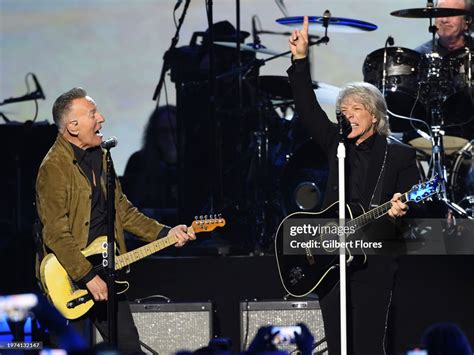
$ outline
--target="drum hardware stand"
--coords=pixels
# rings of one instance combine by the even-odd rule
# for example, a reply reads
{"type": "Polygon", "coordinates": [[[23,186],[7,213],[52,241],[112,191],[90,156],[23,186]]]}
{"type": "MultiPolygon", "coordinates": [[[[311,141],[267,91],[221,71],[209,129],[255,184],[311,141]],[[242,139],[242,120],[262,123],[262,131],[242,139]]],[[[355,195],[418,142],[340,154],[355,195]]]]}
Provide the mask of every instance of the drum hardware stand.
{"type": "Polygon", "coordinates": [[[443,161],[444,154],[443,137],[445,133],[441,128],[442,127],[437,125],[431,127],[432,144],[432,168],[431,177],[438,175],[442,177],[441,182],[441,186],[439,196],[439,200],[443,202],[447,207],[460,216],[472,219],[472,217],[460,206],[453,202],[449,200],[446,191],[446,187],[447,177],[446,168],[443,161]]]}
{"type": "MultiPolygon", "coordinates": [[[[432,124],[430,129],[431,133],[432,151],[432,166],[431,177],[437,175],[441,177],[441,187],[439,195],[439,200],[443,202],[449,209],[461,216],[469,218],[469,214],[461,207],[448,199],[446,188],[447,178],[447,173],[443,158],[445,154],[443,140],[445,132],[442,128],[445,124],[441,106],[441,97],[440,93],[444,95],[444,90],[440,81],[436,79],[439,79],[441,75],[441,66],[435,62],[439,57],[438,53],[432,51],[428,56],[429,62],[426,83],[421,82],[420,85],[428,84],[428,92],[424,93],[430,98],[434,96],[434,100],[430,100],[429,104],[432,124]],[[434,77],[435,81],[431,80],[430,77],[434,77]]],[[[435,44],[433,35],[433,46],[435,44]]],[[[432,19],[430,16],[430,24],[432,19]]]]}
{"type": "Polygon", "coordinates": [[[383,63],[382,82],[382,94],[385,98],[386,88],[387,66],[387,49],[388,45],[393,46],[394,44],[394,42],[393,37],[389,36],[388,37],[386,40],[384,48],[383,63]]]}
{"type": "MultiPolygon", "coordinates": [[[[429,19],[429,33],[433,34],[432,35],[432,52],[436,52],[436,43],[435,36],[437,32],[438,29],[436,25],[433,25],[433,17],[430,16],[429,19]]],[[[429,10],[430,9],[434,8],[434,4],[432,0],[428,0],[426,6],[429,10]]]]}
{"type": "MultiPolygon", "coordinates": [[[[179,40],[179,33],[182,26],[191,0],[186,0],[183,11],[179,19],[175,34],[171,41],[171,44],[169,48],[165,53],[163,57],[163,63],[158,84],[157,85],[152,99],[157,102],[157,106],[159,106],[160,96],[162,87],[164,83],[165,78],[165,74],[168,70],[172,54],[179,40]]],[[[182,0],[176,3],[174,10],[175,11],[177,10],[182,1],[182,0]]]]}
{"type": "MultiPolygon", "coordinates": [[[[439,82],[434,82],[429,78],[432,77],[439,78],[440,74],[439,72],[440,68],[435,63],[436,56],[432,54],[438,54],[433,51],[431,55],[427,55],[430,60],[429,63],[427,75],[428,79],[426,83],[421,82],[420,85],[428,84],[427,85],[429,89],[425,94],[427,96],[436,98],[429,103],[432,123],[436,123],[430,126],[431,135],[430,139],[432,143],[432,166],[431,177],[437,175],[441,177],[441,187],[439,195],[439,200],[443,202],[447,207],[460,216],[470,218],[469,214],[461,207],[455,203],[449,200],[446,192],[447,174],[446,167],[443,160],[445,152],[444,151],[443,138],[445,132],[442,128],[444,124],[444,119],[440,105],[441,104],[439,95],[436,94],[443,90],[438,85],[434,85],[437,90],[433,89],[433,84],[442,84],[439,82]]],[[[425,138],[427,134],[421,130],[417,130],[418,134],[425,138]]],[[[434,45],[434,33],[433,35],[433,47],[434,45]]],[[[432,19],[430,16],[430,24],[432,19]]]]}
{"type": "MultiPolygon", "coordinates": [[[[265,113],[262,112],[261,104],[262,100],[259,100],[258,112],[259,120],[259,130],[253,133],[255,145],[255,155],[252,161],[247,183],[254,182],[253,205],[256,210],[254,213],[256,219],[257,237],[254,253],[262,254],[262,246],[266,244],[267,233],[266,224],[268,217],[265,209],[270,203],[267,198],[268,194],[268,178],[269,143],[268,132],[269,128],[265,113]],[[260,186],[266,186],[265,190],[261,193],[260,186]],[[252,166],[255,161],[255,172],[253,172],[252,166]]],[[[291,51],[287,51],[263,60],[257,59],[251,63],[233,69],[216,77],[216,80],[239,73],[244,76],[255,68],[263,66],[268,62],[291,53],[291,51]]],[[[325,35],[317,41],[309,43],[309,46],[315,45],[326,44],[330,41],[327,34],[331,13],[327,9],[323,16],[323,25],[325,28],[325,35]]],[[[256,87],[259,92],[259,78],[257,77],[256,87]]]]}

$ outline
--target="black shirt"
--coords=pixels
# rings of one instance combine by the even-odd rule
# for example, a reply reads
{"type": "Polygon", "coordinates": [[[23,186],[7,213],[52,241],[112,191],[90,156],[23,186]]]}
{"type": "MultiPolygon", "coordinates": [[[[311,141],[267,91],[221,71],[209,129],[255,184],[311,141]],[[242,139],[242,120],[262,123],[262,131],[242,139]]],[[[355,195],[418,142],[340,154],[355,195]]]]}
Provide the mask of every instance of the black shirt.
{"type": "Polygon", "coordinates": [[[89,231],[88,244],[89,244],[98,237],[107,234],[107,208],[105,195],[101,187],[102,165],[102,149],[99,147],[84,150],[71,143],[73,148],[77,163],[89,180],[91,185],[91,210],[89,226],[89,231]]]}
{"type": "Polygon", "coordinates": [[[351,202],[361,202],[366,183],[367,173],[370,159],[376,135],[375,133],[358,145],[355,144],[355,139],[348,144],[349,173],[349,194],[351,202]]]}

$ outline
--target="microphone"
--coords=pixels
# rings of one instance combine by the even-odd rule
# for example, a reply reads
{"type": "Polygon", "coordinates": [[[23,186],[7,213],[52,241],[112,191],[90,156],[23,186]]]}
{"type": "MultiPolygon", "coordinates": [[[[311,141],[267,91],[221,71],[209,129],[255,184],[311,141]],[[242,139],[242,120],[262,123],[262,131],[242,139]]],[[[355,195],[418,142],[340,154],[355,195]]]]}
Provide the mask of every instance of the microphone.
{"type": "Polygon", "coordinates": [[[386,48],[387,46],[387,44],[391,46],[395,45],[394,44],[394,39],[393,37],[389,35],[386,40],[385,45],[386,48]]]}
{"type": "Polygon", "coordinates": [[[329,23],[331,16],[331,14],[329,10],[325,10],[323,14],[323,21],[322,25],[324,28],[324,36],[317,42],[318,44],[323,43],[327,45],[329,41],[328,33],[328,29],[329,23]]]}
{"type": "Polygon", "coordinates": [[[177,1],[176,3],[173,11],[175,11],[179,8],[183,1],[184,0],[177,0],[177,1]]]}
{"type": "Polygon", "coordinates": [[[323,28],[324,26],[327,30],[328,24],[329,26],[329,21],[331,17],[331,14],[329,10],[325,10],[325,12],[323,14],[323,28]]]}
{"type": "Polygon", "coordinates": [[[6,99],[2,102],[0,104],[1,105],[20,102],[35,100],[40,99],[45,99],[45,96],[41,86],[35,74],[31,73],[33,79],[36,86],[36,90],[32,93],[28,93],[19,97],[12,97],[8,99],[6,99]]]}
{"type": "Polygon", "coordinates": [[[386,40],[385,42],[383,60],[383,67],[382,86],[382,94],[385,98],[386,85],[387,67],[387,49],[388,45],[392,46],[394,45],[394,41],[393,37],[389,35],[386,40]]]}
{"type": "Polygon", "coordinates": [[[116,137],[112,136],[101,143],[101,147],[104,149],[109,150],[112,148],[116,147],[118,145],[118,141],[116,137]]]}
{"type": "Polygon", "coordinates": [[[7,99],[6,99],[2,102],[0,104],[1,105],[12,103],[28,101],[35,100],[37,99],[36,94],[36,92],[32,93],[26,94],[25,95],[18,97],[14,98],[14,97],[7,99]]]}
{"type": "Polygon", "coordinates": [[[253,15],[251,21],[252,30],[253,46],[254,49],[258,49],[262,47],[261,43],[256,27],[256,23],[257,15],[253,15]]]}
{"type": "Polygon", "coordinates": [[[349,121],[346,117],[343,112],[338,109],[336,111],[336,116],[338,124],[338,126],[339,136],[344,139],[351,133],[352,129],[352,127],[349,121]]]}
{"type": "Polygon", "coordinates": [[[36,91],[38,95],[38,98],[45,100],[45,96],[41,86],[35,74],[33,73],[31,73],[36,86],[36,91]]]}

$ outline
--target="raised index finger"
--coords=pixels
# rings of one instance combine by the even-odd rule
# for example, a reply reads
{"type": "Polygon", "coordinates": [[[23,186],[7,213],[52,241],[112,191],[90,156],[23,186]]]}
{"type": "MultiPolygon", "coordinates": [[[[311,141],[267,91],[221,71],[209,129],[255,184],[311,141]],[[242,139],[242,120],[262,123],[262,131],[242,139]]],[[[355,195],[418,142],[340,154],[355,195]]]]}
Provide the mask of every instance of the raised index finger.
{"type": "Polygon", "coordinates": [[[308,29],[309,23],[308,16],[304,16],[303,26],[302,33],[303,31],[306,35],[308,33],[308,29]]]}

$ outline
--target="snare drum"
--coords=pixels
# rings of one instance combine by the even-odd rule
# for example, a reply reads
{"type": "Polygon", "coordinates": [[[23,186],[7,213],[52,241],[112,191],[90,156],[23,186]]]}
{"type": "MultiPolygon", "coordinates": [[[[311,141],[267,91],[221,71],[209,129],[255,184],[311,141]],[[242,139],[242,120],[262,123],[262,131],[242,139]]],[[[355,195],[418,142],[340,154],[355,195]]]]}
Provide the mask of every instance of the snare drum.
{"type": "MultiPolygon", "coordinates": [[[[424,109],[421,103],[416,100],[419,78],[419,68],[422,56],[417,52],[406,48],[398,47],[390,47],[386,48],[387,54],[385,68],[386,72],[385,85],[385,96],[389,110],[398,114],[406,116],[419,117],[424,117],[424,109]]],[[[364,61],[363,68],[364,81],[371,83],[383,92],[384,54],[385,49],[381,48],[369,54],[364,61]]],[[[392,132],[405,132],[412,129],[409,121],[390,117],[390,124],[392,132]]]]}

